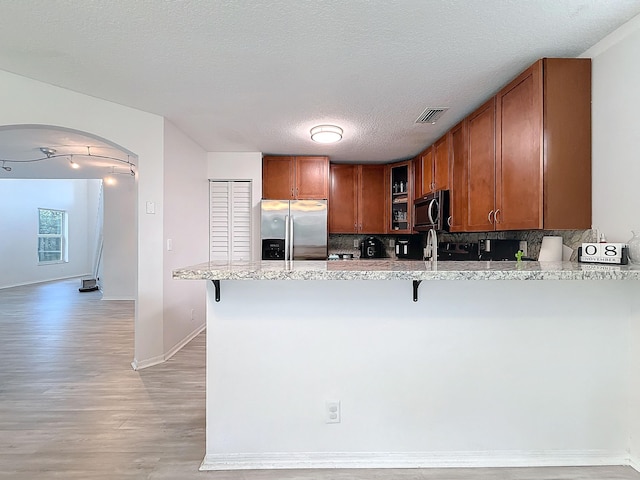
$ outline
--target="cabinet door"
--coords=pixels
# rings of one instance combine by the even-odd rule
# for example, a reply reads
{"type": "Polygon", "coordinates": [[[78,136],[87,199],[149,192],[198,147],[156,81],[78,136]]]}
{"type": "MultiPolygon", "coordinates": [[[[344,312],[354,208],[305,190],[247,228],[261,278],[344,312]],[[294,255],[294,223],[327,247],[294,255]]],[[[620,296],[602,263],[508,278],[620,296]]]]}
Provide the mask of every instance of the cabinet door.
{"type": "Polygon", "coordinates": [[[542,68],[540,60],[497,94],[497,113],[496,192],[496,229],[503,230],[542,229],[543,195],[542,127],[543,116],[542,107],[542,68]]]}
{"type": "Polygon", "coordinates": [[[496,127],[495,96],[468,117],[467,172],[467,206],[466,231],[487,231],[494,230],[495,195],[495,131],[496,127]]]}
{"type": "Polygon", "coordinates": [[[337,164],[331,164],[330,169],[330,188],[328,217],[329,223],[329,233],[350,233],[352,234],[357,232],[357,201],[358,193],[357,189],[358,171],[357,165],[337,164]]]}
{"type": "Polygon", "coordinates": [[[413,202],[408,200],[413,198],[413,176],[412,165],[410,161],[406,161],[389,165],[389,182],[386,187],[390,194],[390,208],[386,209],[391,218],[387,223],[390,227],[390,233],[394,233],[403,234],[412,233],[413,228],[412,219],[413,202]]]}
{"type": "Polygon", "coordinates": [[[262,199],[294,199],[294,161],[293,157],[283,156],[264,156],[262,173],[263,177],[262,194],[262,199]]]}
{"type": "Polygon", "coordinates": [[[328,199],[329,193],[328,189],[329,169],[329,162],[328,157],[296,157],[295,178],[295,198],[300,199],[328,199]]]}
{"type": "Polygon", "coordinates": [[[468,205],[467,184],[467,123],[464,121],[451,129],[450,134],[450,207],[451,220],[450,225],[451,232],[463,232],[466,228],[467,209],[468,205]]]}
{"type": "Polygon", "coordinates": [[[358,210],[359,214],[358,229],[358,233],[375,234],[384,234],[386,231],[386,218],[385,214],[386,198],[385,194],[386,188],[386,170],[384,165],[362,165],[359,167],[358,210]]]}
{"type": "Polygon", "coordinates": [[[433,165],[434,159],[433,152],[433,148],[434,147],[430,146],[420,155],[422,172],[422,194],[425,195],[433,191],[434,191],[434,178],[433,173],[434,169],[433,165]]]}
{"type": "Polygon", "coordinates": [[[413,181],[414,189],[414,199],[418,199],[428,192],[423,193],[422,188],[422,165],[421,156],[419,155],[413,159],[412,162],[414,166],[414,183],[413,181]]]}
{"type": "Polygon", "coordinates": [[[449,136],[445,135],[434,143],[433,148],[433,191],[448,189],[449,185],[449,136]]]}

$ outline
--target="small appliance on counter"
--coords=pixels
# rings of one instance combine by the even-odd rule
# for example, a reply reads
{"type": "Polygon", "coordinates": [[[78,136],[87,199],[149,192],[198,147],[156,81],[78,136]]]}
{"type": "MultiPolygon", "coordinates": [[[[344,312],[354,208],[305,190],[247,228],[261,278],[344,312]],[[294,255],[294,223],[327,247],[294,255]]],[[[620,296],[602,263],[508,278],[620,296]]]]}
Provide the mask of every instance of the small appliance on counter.
{"type": "Polygon", "coordinates": [[[424,248],[422,235],[411,235],[409,236],[401,236],[396,238],[395,243],[395,254],[398,259],[423,260],[423,250],[424,248]]]}
{"type": "Polygon", "coordinates": [[[385,257],[384,251],[385,253],[384,247],[381,240],[375,237],[371,236],[365,238],[361,243],[360,247],[361,251],[360,256],[361,259],[379,258],[385,257]]]}

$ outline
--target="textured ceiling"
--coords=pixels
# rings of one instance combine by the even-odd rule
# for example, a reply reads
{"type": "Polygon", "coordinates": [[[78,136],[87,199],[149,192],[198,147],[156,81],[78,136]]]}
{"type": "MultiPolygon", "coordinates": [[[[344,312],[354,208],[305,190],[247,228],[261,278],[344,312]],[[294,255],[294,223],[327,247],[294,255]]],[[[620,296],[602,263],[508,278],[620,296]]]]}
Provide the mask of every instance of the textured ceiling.
{"type": "Polygon", "coordinates": [[[377,162],[412,157],[484,101],[518,73],[540,57],[575,57],[640,12],[640,0],[244,0],[106,0],[2,0],[0,24],[0,69],[167,117],[207,151],[256,151],[279,154],[327,154],[337,161],[377,162]],[[330,122],[344,128],[344,140],[332,146],[313,144],[308,137],[311,126],[330,122]],[[450,107],[436,125],[420,125],[413,123],[426,107],[450,107]]]}

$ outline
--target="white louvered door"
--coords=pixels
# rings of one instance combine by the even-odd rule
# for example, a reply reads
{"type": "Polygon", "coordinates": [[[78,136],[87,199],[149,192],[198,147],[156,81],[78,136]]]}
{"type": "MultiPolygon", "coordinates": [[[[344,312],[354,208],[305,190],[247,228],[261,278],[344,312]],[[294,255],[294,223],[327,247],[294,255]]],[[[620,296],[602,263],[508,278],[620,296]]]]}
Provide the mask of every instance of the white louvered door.
{"type": "Polygon", "coordinates": [[[240,262],[251,261],[251,181],[210,181],[210,261],[217,261],[240,262]]]}

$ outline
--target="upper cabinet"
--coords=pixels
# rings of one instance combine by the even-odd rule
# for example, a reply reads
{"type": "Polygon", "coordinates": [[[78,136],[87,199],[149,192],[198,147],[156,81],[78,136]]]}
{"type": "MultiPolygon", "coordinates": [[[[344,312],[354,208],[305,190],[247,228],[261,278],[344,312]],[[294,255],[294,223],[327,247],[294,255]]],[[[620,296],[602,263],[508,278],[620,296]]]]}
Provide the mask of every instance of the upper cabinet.
{"type": "Polygon", "coordinates": [[[328,183],[329,179],[329,158],[324,156],[263,156],[263,199],[327,199],[329,195],[328,183]]]}
{"type": "Polygon", "coordinates": [[[542,59],[534,64],[500,91],[496,97],[496,192],[493,219],[497,230],[545,229],[591,229],[591,59],[542,59]]]}
{"type": "Polygon", "coordinates": [[[329,224],[329,233],[341,233],[382,234],[386,232],[386,217],[385,213],[386,201],[385,191],[386,169],[385,165],[371,165],[331,164],[330,169],[329,224]]]}
{"type": "Polygon", "coordinates": [[[453,149],[451,156],[452,196],[452,231],[589,229],[591,225],[591,66],[590,59],[542,59],[522,73],[450,132],[453,149]],[[465,148],[459,143],[466,135],[465,148]]]}
{"type": "Polygon", "coordinates": [[[450,137],[448,133],[434,143],[433,148],[433,186],[432,191],[436,191],[448,189],[449,185],[449,149],[450,137]]]}
{"type": "Polygon", "coordinates": [[[389,222],[388,222],[390,233],[406,234],[412,233],[413,227],[412,219],[413,201],[409,200],[414,198],[413,193],[413,179],[414,177],[412,161],[405,161],[387,165],[389,182],[387,186],[389,194],[387,198],[390,198],[389,207],[389,222]]]}
{"type": "Polygon", "coordinates": [[[446,134],[426,149],[414,160],[415,166],[415,193],[417,198],[439,190],[448,189],[449,185],[449,134],[446,134]]]}
{"type": "Polygon", "coordinates": [[[468,125],[466,120],[464,120],[450,130],[449,134],[450,140],[449,158],[450,170],[450,180],[449,184],[450,196],[450,215],[449,224],[451,232],[461,232],[466,231],[466,222],[468,205],[467,178],[467,174],[468,154],[467,150],[468,136],[468,125]]]}
{"type": "MultiPolygon", "coordinates": [[[[495,174],[495,131],[496,125],[495,98],[492,98],[469,116],[466,121],[467,127],[466,198],[460,198],[460,201],[466,202],[466,216],[463,222],[464,231],[487,231],[494,230],[495,192],[496,185],[495,174]]],[[[458,201],[457,196],[454,201],[458,201]]]]}

